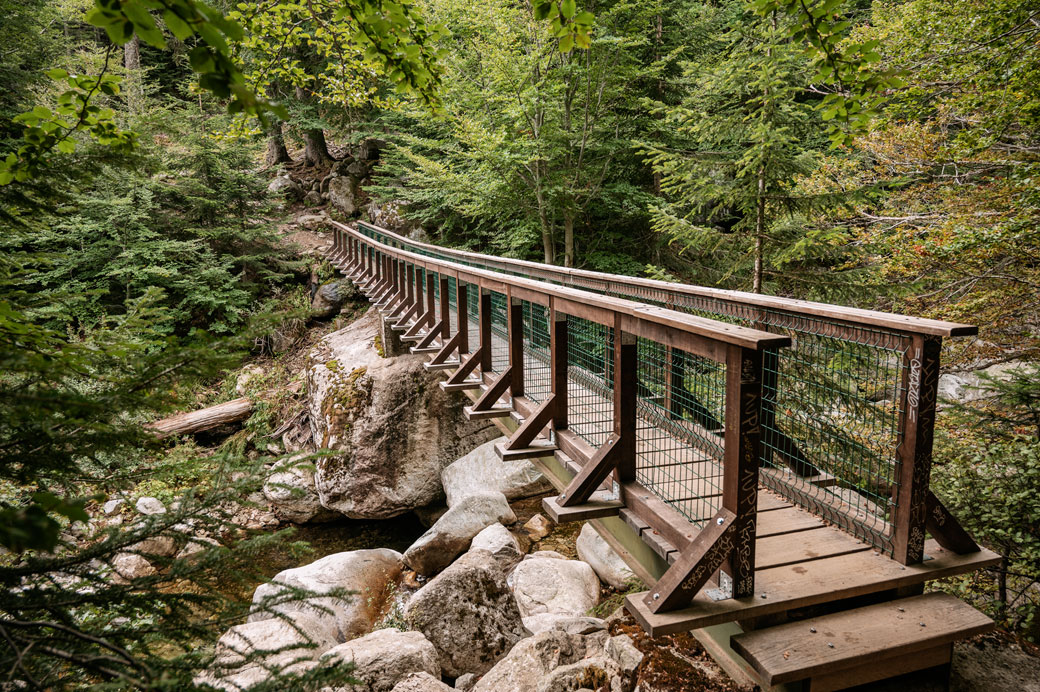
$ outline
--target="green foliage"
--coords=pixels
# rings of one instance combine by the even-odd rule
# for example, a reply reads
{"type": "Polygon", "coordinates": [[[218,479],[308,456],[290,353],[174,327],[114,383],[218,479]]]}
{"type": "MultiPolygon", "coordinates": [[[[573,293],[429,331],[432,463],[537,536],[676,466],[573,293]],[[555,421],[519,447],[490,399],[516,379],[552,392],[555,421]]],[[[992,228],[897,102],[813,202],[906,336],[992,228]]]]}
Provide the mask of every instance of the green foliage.
{"type": "Polygon", "coordinates": [[[886,91],[902,85],[901,70],[881,67],[880,39],[855,40],[851,37],[858,3],[849,3],[843,0],[752,0],[751,6],[762,17],[782,13],[794,19],[787,32],[793,40],[807,44],[816,72],[812,81],[833,86],[835,90],[825,95],[817,106],[823,120],[836,122],[829,130],[831,140],[836,146],[846,143],[853,134],[865,132],[884,104],[886,91]]]}
{"type": "Polygon", "coordinates": [[[1040,598],[1035,590],[1040,578],[1040,456],[1040,372],[1034,368],[1011,370],[1007,380],[988,379],[982,386],[986,397],[972,406],[959,405],[937,439],[937,466],[933,472],[933,488],[975,538],[1002,555],[1005,560],[996,571],[996,590],[986,594],[986,608],[1013,629],[1025,631],[1034,642],[1040,637],[1040,598]]]}

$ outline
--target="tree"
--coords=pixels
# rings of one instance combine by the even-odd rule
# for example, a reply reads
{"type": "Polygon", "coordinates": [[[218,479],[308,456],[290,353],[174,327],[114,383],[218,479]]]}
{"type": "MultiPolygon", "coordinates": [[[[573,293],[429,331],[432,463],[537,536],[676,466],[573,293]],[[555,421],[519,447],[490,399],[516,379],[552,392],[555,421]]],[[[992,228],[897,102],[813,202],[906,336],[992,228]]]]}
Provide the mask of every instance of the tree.
{"type": "MultiPolygon", "coordinates": [[[[500,2],[485,4],[478,9],[453,2],[432,3],[431,15],[451,30],[442,100],[448,117],[441,123],[419,123],[414,112],[392,124],[414,135],[402,137],[400,151],[391,153],[388,170],[399,174],[405,185],[376,189],[377,195],[409,201],[416,218],[433,220],[449,238],[453,232],[474,246],[486,240],[497,250],[524,257],[536,250],[543,261],[575,265],[587,263],[638,272],[639,264],[621,262],[616,243],[638,247],[638,234],[631,233],[632,226],[646,228],[641,202],[646,194],[631,182],[631,173],[641,168],[628,142],[647,120],[637,102],[647,84],[645,62],[652,49],[651,21],[657,6],[653,3],[611,3],[597,6],[596,29],[587,50],[580,50],[545,27],[531,8],[500,2]]],[[[591,21],[591,15],[578,14],[574,20],[591,21]]]]}
{"type": "Polygon", "coordinates": [[[755,292],[786,290],[800,267],[808,271],[844,260],[848,236],[839,228],[811,229],[805,217],[835,202],[837,196],[817,192],[799,184],[820,164],[823,129],[813,113],[813,99],[808,90],[809,70],[801,50],[790,42],[778,16],[762,19],[749,12],[745,2],[731,2],[701,11],[695,32],[706,38],[699,51],[685,62],[683,80],[687,92],[678,106],[660,108],[673,133],[665,145],[646,145],[646,156],[660,175],[663,200],[654,210],[654,227],[695,261],[699,280],[745,287],[755,292]]]}

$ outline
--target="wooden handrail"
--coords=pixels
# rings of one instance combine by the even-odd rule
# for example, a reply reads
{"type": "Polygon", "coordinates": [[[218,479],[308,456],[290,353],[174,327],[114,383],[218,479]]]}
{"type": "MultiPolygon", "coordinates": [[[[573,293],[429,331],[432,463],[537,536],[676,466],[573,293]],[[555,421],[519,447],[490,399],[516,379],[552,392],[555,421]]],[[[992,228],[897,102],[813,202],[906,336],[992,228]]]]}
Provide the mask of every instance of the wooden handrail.
{"type": "MultiPolygon", "coordinates": [[[[399,242],[468,261],[482,262],[505,269],[520,268],[542,279],[572,284],[577,280],[595,283],[584,287],[605,292],[609,291],[611,284],[621,284],[646,290],[660,291],[677,296],[691,296],[721,300],[752,307],[779,310],[831,320],[851,325],[882,328],[909,335],[918,334],[945,337],[977,335],[978,326],[864,309],[730,290],[675,283],[640,277],[630,277],[580,269],[560,267],[518,259],[497,257],[424,243],[406,238],[370,223],[359,221],[359,225],[366,226],[399,242]]],[[[337,227],[347,227],[332,221],[337,227]]]]}
{"type": "MultiPolygon", "coordinates": [[[[761,429],[762,366],[764,355],[790,345],[789,337],[707,319],[656,306],[460,264],[384,244],[355,229],[336,224],[333,260],[371,297],[376,297],[391,321],[414,319],[410,324],[396,323],[425,350],[438,350],[430,364],[444,363],[451,351],[458,351],[458,370],[442,385],[447,390],[474,387],[470,375],[479,368],[483,391],[465,413],[472,418],[496,417],[509,412],[496,403],[509,392],[509,408],[527,419],[505,446],[505,452],[522,452],[538,432],[549,425],[559,450],[579,463],[582,469],[559,497],[558,505],[571,509],[589,502],[592,493],[611,475],[626,498],[638,491],[637,458],[638,338],[642,338],[719,363],[725,368],[725,426],[722,432],[722,490],[717,513],[708,519],[701,532],[674,511],[655,511],[653,502],[632,503],[633,512],[666,535],[691,536],[681,547],[683,557],[663,577],[647,607],[656,612],[685,606],[722,565],[732,578],[734,596],[741,597],[754,593],[754,558],[761,429]],[[570,429],[567,413],[568,363],[568,319],[580,318],[613,329],[612,393],[612,432],[603,445],[596,449],[570,429]],[[551,330],[550,394],[539,404],[524,395],[523,301],[547,308],[551,330]],[[479,343],[469,355],[457,333],[468,328],[466,316],[459,310],[455,337],[451,335],[448,293],[453,280],[457,297],[467,295],[470,284],[479,290],[479,343]],[[508,365],[498,372],[492,367],[491,291],[504,295],[507,307],[506,342],[509,353],[508,365]],[[441,312],[438,317],[431,272],[438,274],[441,312]],[[421,269],[425,291],[418,286],[421,269]]],[[[466,301],[457,298],[457,307],[464,308],[466,301]]]]}

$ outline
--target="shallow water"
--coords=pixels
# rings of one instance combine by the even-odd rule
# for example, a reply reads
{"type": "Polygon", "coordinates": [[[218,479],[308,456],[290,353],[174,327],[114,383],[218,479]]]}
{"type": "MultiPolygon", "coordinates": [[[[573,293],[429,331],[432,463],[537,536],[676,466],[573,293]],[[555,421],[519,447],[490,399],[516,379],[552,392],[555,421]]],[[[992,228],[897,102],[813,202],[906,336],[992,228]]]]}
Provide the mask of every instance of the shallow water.
{"type": "Polygon", "coordinates": [[[283,549],[274,549],[258,557],[257,569],[262,577],[252,584],[244,585],[241,594],[243,600],[251,600],[253,588],[267,581],[280,571],[308,564],[330,554],[355,550],[375,548],[388,548],[402,552],[426,530],[415,515],[409,513],[396,518],[381,520],[356,520],[344,519],[322,524],[312,524],[297,526],[292,541],[301,541],[310,544],[311,552],[301,557],[283,549]]]}

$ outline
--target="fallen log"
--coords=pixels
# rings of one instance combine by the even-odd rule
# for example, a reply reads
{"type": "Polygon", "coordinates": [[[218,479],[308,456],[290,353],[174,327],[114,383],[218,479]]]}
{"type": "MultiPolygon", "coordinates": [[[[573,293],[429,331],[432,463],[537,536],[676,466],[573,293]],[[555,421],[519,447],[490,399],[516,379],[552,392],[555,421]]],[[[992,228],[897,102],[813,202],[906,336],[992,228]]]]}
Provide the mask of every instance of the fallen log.
{"type": "Polygon", "coordinates": [[[148,424],[147,427],[157,432],[160,438],[172,435],[190,434],[211,429],[224,424],[244,420],[250,416],[254,407],[253,403],[247,396],[224,403],[194,411],[182,413],[148,424]]]}

